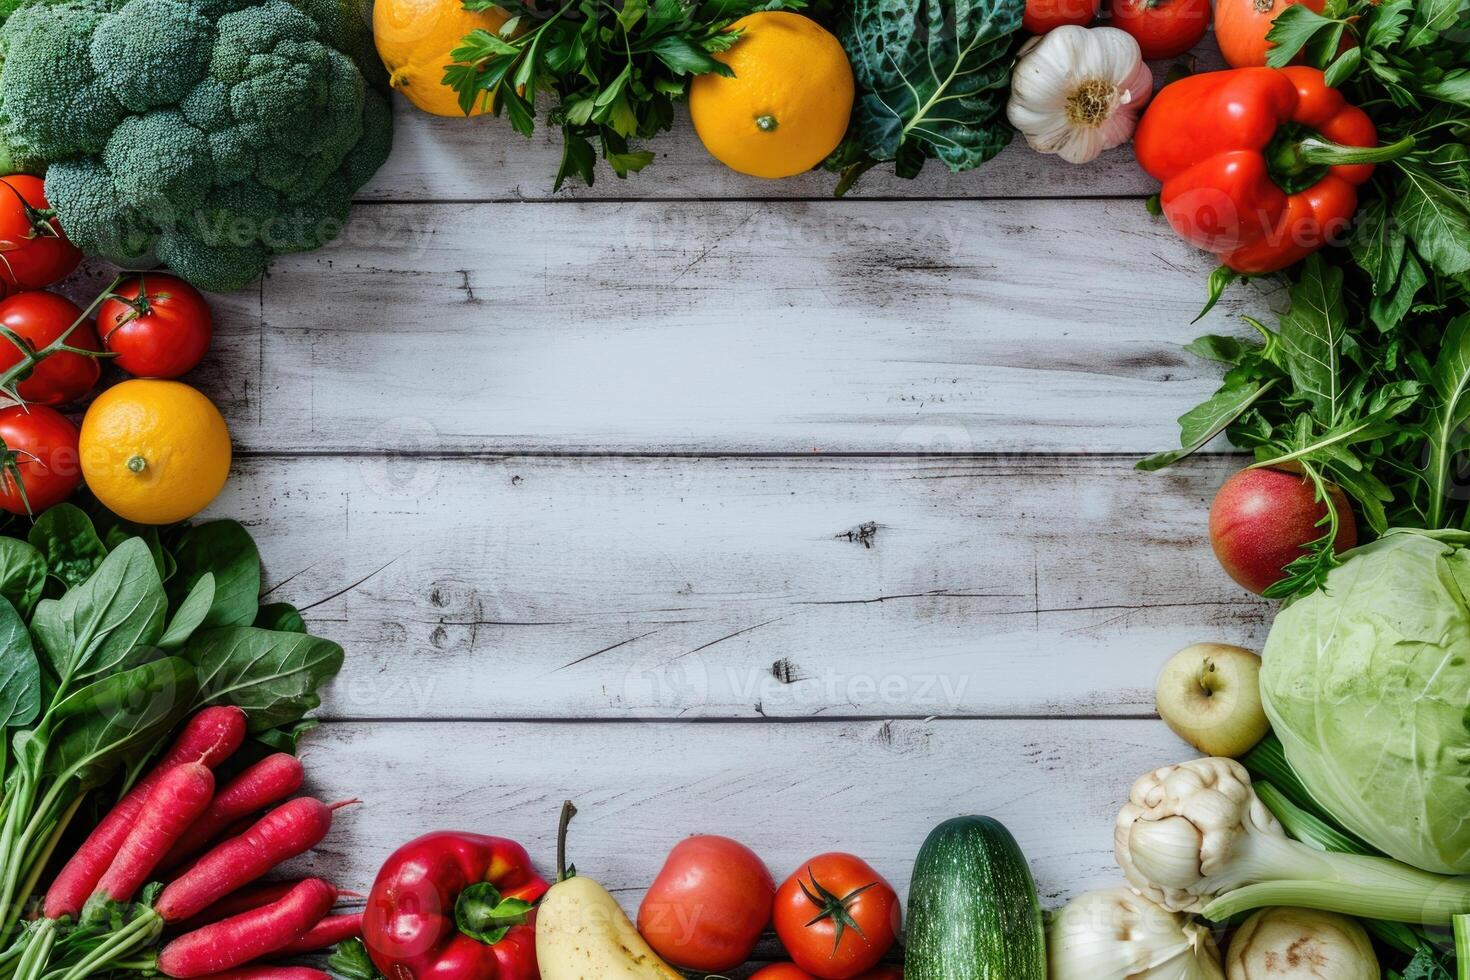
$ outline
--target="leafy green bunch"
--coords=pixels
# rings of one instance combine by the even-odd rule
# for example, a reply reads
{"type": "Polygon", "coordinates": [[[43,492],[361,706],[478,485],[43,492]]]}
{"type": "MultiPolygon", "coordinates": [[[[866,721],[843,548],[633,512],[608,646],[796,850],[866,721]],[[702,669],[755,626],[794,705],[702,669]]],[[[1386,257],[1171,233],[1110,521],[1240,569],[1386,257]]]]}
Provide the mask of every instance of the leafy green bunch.
{"type": "MultiPolygon", "coordinates": [[[[316,690],[340,670],[344,653],[339,645],[307,634],[299,613],[287,604],[260,605],[261,559],[248,533],[235,521],[217,521],[165,530],[128,525],[100,512],[95,521],[74,505],[62,504],[45,511],[23,537],[0,534],[0,733],[0,781],[0,936],[9,939],[55,848],[92,791],[132,783],[185,717],[209,705],[235,705],[246,711],[252,736],[270,750],[293,750],[299,735],[315,723],[303,717],[320,703],[316,690]]],[[[8,953],[0,953],[0,972],[5,969],[8,953]]]]}
{"type": "Polygon", "coordinates": [[[1284,598],[1316,590],[1336,563],[1332,542],[1343,516],[1333,504],[1332,486],[1344,490],[1374,534],[1395,526],[1423,528],[1470,527],[1466,423],[1470,421],[1470,6],[1462,0],[1383,0],[1329,0],[1321,15],[1300,4],[1288,7],[1271,28],[1272,62],[1283,64],[1299,55],[1316,65],[1376,122],[1382,143],[1413,137],[1416,148],[1391,164],[1380,165],[1361,192],[1363,202],[1345,247],[1325,250],[1284,274],[1290,305],[1273,328],[1247,317],[1259,340],[1206,335],[1187,348],[1226,367],[1222,386],[1212,397],[1180,418],[1181,448],[1152,456],[1138,465],[1149,471],[1173,464],[1224,432],[1233,445],[1255,452],[1256,465],[1299,469],[1328,509],[1321,535],[1267,595],[1284,598]]]}
{"type": "Polygon", "coordinates": [[[546,121],[563,132],[563,152],[554,183],[557,190],[573,175],[592,186],[599,154],[620,179],[650,164],[654,153],[631,148],[630,140],[650,138],[672,126],[675,102],[685,98],[693,76],[710,73],[732,76],[731,70],[712,56],[737,44],[740,32],[727,30],[735,20],[757,11],[804,9],[804,0],[602,0],[565,0],[549,12],[532,0],[464,0],[466,9],[479,11],[499,7],[512,15],[498,32],[476,29],[451,54],[454,63],[446,67],[443,83],[454,89],[466,114],[481,104],[506,115],[515,131],[527,137],[535,131],[535,98],[545,92],[554,99],[546,121]]]}

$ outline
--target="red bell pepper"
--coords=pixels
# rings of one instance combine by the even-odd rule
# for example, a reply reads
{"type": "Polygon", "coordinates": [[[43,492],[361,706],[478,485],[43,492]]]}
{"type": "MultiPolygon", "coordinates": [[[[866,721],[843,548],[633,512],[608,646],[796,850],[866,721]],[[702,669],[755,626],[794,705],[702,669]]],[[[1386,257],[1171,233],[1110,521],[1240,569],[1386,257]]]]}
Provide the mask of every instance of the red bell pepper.
{"type": "Polygon", "coordinates": [[[443,831],[427,834],[400,847],[384,864],[368,897],[362,925],[364,943],[375,966],[392,980],[539,980],[535,954],[534,907],[549,886],[535,871],[524,848],[512,840],[469,833],[443,831]]]}
{"type": "Polygon", "coordinates": [[[1413,148],[1412,138],[1384,147],[1378,146],[1376,129],[1369,117],[1326,83],[1322,70],[1298,65],[1281,69],[1254,67],[1192,75],[1165,86],[1151,102],[1134,134],[1138,163],[1162,184],[1160,206],[1175,231],[1188,241],[1219,256],[1226,267],[1239,273],[1258,274],[1283,269],[1329,243],[1343,243],[1358,203],[1357,188],[1370,177],[1375,163],[1391,160],[1413,148]]]}

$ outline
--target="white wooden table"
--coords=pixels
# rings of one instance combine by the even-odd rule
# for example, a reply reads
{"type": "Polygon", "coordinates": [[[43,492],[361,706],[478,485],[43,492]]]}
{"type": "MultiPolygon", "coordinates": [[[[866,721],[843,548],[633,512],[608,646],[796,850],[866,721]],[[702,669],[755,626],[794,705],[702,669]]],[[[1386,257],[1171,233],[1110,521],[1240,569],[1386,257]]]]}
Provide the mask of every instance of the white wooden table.
{"type": "Polygon", "coordinates": [[[914,183],[875,171],[841,202],[825,174],[772,183],[736,176],[706,156],[687,125],[655,143],[661,156],[645,174],[550,195],[557,148],[548,135],[525,142],[499,120],[434,120],[400,106],[396,149],[333,247],[276,262],[260,287],[220,300],[220,335],[202,379],[231,422],[239,461],[215,512],[243,518],[261,543],[272,598],[298,603],[316,631],[342,642],[349,656],[305,752],[323,797],[360,796],[311,865],[362,889],[394,846],[430,828],[461,828],[516,837],[549,869],[559,802],[578,801],[571,855],[633,909],[673,842],[692,832],[730,833],[756,848],[779,879],[812,853],[839,848],[865,855],[903,891],[919,844],[934,823],[963,812],[989,813],[1009,825],[1030,857],[1047,905],[1119,879],[1111,857],[1111,820],[1136,775],[1191,754],[1153,715],[1152,680],[1169,653],[1195,639],[1260,644],[1269,612],[1221,573],[1204,538],[1207,501],[1235,461],[1219,455],[1158,475],[1135,473],[1135,457],[1176,443],[1175,417],[1215,386],[1215,372],[1179,349],[1201,329],[1238,333],[1236,314],[1272,300],[1240,289],[1194,327],[1210,263],[1144,210],[1152,186],[1125,149],[1078,169],[1015,145],[982,171],[954,177],[934,164],[914,183]]]}

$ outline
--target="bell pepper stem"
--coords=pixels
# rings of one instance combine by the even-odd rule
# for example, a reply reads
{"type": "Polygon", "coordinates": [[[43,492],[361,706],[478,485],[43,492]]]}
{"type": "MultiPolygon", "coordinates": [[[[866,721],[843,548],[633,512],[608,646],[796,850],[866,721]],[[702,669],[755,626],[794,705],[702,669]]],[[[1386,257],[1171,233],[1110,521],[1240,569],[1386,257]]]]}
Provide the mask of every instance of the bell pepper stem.
{"type": "Polygon", "coordinates": [[[571,800],[565,800],[563,806],[559,821],[556,852],[557,881],[563,881],[570,876],[566,859],[566,840],[570,822],[577,812],[577,809],[571,800]]]}
{"type": "Polygon", "coordinates": [[[1407,136],[1395,143],[1373,147],[1360,147],[1337,144],[1315,136],[1309,136],[1302,139],[1283,142],[1278,149],[1273,163],[1275,171],[1290,175],[1299,174],[1318,166],[1373,164],[1388,162],[1399,158],[1414,149],[1417,140],[1412,136],[1407,136]]]}

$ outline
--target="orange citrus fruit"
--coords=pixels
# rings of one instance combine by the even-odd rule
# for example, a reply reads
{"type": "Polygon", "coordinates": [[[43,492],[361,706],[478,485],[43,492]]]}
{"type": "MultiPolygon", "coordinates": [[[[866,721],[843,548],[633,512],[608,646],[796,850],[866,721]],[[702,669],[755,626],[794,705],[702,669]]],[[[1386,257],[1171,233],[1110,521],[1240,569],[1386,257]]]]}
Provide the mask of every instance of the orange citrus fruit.
{"type": "MultiPolygon", "coordinates": [[[[442,83],[445,67],[452,63],[450,52],[459,47],[464,36],[477,28],[496,34],[509,18],[498,6],[475,12],[465,10],[460,0],[377,0],[373,12],[374,40],[380,57],[390,75],[390,85],[402,93],[417,107],[432,114],[444,116],[463,116],[456,91],[442,83]]],[[[487,110],[485,100],[480,99],[471,114],[476,115],[487,110]]]]}
{"type": "Polygon", "coordinates": [[[850,63],[838,39],[808,17],[784,11],[756,12],[737,21],[728,29],[743,33],[730,50],[713,56],[733,69],[734,78],[711,73],[696,76],[690,85],[689,106],[695,129],[711,155],[740,173],[769,178],[792,176],[815,167],[837,147],[846,132],[854,98],[854,82],[850,63]]]}
{"type": "Polygon", "coordinates": [[[230,434],[219,411],[202,393],[178,381],[137,379],[121,382],[98,396],[87,410],[80,431],[81,472],[89,488],[104,506],[126,520],[144,524],[167,524],[193,517],[216,497],[225,484],[231,460],[230,434]]]}

